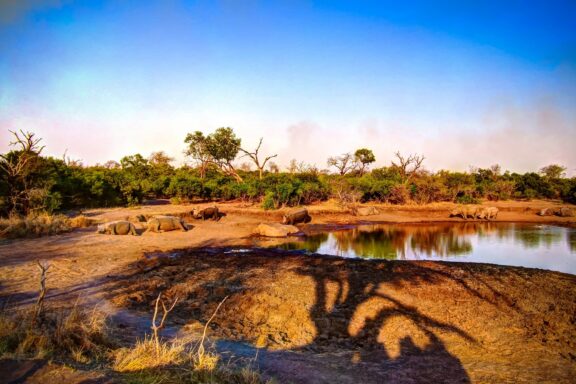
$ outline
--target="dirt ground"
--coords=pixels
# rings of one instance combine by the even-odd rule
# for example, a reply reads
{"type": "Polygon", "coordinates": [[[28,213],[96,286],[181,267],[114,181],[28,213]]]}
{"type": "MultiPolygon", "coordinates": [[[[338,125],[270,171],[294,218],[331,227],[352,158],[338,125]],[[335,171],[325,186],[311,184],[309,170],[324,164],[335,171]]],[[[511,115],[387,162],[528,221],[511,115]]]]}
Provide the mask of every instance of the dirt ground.
{"type": "MultiPolygon", "coordinates": [[[[94,233],[94,228],[78,229],[66,234],[35,239],[5,241],[0,246],[0,299],[20,306],[35,300],[38,281],[36,259],[47,260],[51,265],[48,277],[48,301],[68,306],[80,297],[85,305],[103,304],[112,312],[147,314],[153,297],[160,291],[181,298],[172,322],[184,332],[206,319],[224,296],[229,296],[214,323],[213,335],[220,338],[220,349],[248,355],[260,348],[258,362],[262,370],[283,382],[307,383],[350,382],[378,383],[385,382],[415,383],[424,382],[572,382],[576,374],[576,276],[531,269],[464,263],[348,260],[308,256],[286,252],[258,250],[236,253],[235,248],[253,245],[252,231],[260,222],[279,221],[282,211],[266,212],[257,207],[234,202],[218,205],[226,215],[219,222],[194,220],[190,217],[191,205],[149,205],[136,208],[100,209],[82,213],[101,222],[120,219],[136,220],[136,215],[175,214],[182,216],[189,225],[189,232],[146,233],[141,236],[107,236],[94,233]]],[[[380,215],[355,218],[332,202],[309,207],[314,224],[349,224],[365,222],[413,222],[462,221],[447,217],[454,204],[435,204],[424,206],[379,206],[380,215]]],[[[497,221],[518,222],[539,222],[576,225],[576,218],[542,217],[535,215],[542,208],[558,205],[550,201],[486,203],[501,208],[497,221]]]]}

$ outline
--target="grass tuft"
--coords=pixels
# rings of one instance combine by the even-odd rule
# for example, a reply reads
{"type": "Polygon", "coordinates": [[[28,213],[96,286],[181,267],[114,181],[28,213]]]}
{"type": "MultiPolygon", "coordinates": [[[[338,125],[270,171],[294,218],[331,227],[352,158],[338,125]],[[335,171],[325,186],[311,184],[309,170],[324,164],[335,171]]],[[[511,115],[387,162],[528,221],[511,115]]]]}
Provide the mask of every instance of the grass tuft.
{"type": "Polygon", "coordinates": [[[184,346],[176,342],[171,343],[161,342],[158,346],[152,337],[147,337],[143,340],[137,341],[133,348],[121,348],[116,351],[114,360],[113,369],[118,372],[130,372],[148,370],[152,370],[160,368],[177,366],[185,361],[186,357],[184,353],[184,346]]]}
{"type": "Polygon", "coordinates": [[[102,359],[112,344],[108,337],[107,318],[103,313],[95,309],[91,311],[81,310],[77,305],[70,309],[62,309],[58,311],[45,311],[40,322],[34,322],[34,313],[32,309],[17,311],[11,311],[5,308],[0,313],[0,358],[43,358],[57,356],[71,359],[78,362],[85,363],[102,359]]]}
{"type": "Polygon", "coordinates": [[[0,219],[0,238],[5,238],[12,239],[16,238],[37,237],[56,234],[70,231],[72,228],[70,224],[70,220],[64,215],[35,214],[23,217],[15,216],[0,219]]]}
{"type": "Polygon", "coordinates": [[[88,217],[83,215],[80,215],[69,219],[70,226],[73,228],[86,228],[94,225],[97,224],[98,220],[94,219],[88,217]]]}

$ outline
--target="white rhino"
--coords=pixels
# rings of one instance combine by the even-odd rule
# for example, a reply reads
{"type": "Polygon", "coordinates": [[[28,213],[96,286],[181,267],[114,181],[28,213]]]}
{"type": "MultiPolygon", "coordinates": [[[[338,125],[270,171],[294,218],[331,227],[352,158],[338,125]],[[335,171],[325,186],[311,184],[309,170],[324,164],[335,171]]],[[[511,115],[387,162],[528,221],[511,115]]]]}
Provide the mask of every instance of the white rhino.
{"type": "Polygon", "coordinates": [[[146,232],[157,232],[159,233],[179,229],[183,231],[187,231],[188,230],[184,222],[180,217],[172,216],[157,215],[150,218],[147,223],[147,227],[146,232]]]}
{"type": "Polygon", "coordinates": [[[102,234],[121,235],[125,235],[129,234],[133,235],[137,235],[136,229],[133,223],[127,221],[121,220],[117,220],[119,221],[114,221],[105,223],[98,225],[97,229],[97,233],[102,234]]]}

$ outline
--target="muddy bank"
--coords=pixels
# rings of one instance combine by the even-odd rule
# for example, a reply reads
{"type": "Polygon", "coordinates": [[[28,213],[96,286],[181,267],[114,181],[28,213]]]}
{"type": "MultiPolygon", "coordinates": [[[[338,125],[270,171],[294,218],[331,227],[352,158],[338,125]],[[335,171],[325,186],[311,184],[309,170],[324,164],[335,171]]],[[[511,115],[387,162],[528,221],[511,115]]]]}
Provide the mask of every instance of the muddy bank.
{"type": "MultiPolygon", "coordinates": [[[[198,326],[198,321],[205,321],[223,298],[229,297],[213,324],[213,332],[226,339],[243,340],[281,355],[293,350],[316,357],[306,360],[309,365],[322,356],[341,365],[342,374],[353,371],[366,382],[514,382],[571,382],[576,372],[576,276],[541,270],[480,264],[457,263],[347,260],[331,257],[322,257],[266,250],[202,249],[179,252],[179,257],[155,259],[133,265],[134,275],[122,278],[109,292],[109,296],[117,306],[148,311],[159,290],[181,300],[172,319],[175,323],[192,329],[198,326]]],[[[291,377],[297,382],[324,382],[299,378],[291,377]]],[[[284,370],[282,363],[276,370],[284,370]]]]}

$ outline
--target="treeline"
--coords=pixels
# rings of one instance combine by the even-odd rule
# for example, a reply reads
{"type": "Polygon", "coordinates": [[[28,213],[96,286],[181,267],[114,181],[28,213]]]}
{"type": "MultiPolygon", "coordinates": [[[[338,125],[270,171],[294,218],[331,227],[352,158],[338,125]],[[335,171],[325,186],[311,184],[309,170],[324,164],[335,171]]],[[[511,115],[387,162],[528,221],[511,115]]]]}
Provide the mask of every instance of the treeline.
{"type": "Polygon", "coordinates": [[[238,199],[259,203],[266,209],[308,204],[334,197],[344,204],[370,201],[397,204],[412,202],[420,204],[441,201],[473,203],[481,199],[498,200],[544,198],[576,203],[576,178],[566,178],[562,166],[552,164],[538,171],[521,174],[501,171],[499,166],[462,172],[440,171],[433,174],[423,168],[424,157],[415,155],[405,156],[396,152],[396,159],[387,167],[368,169],[375,160],[373,152],[365,148],[328,159],[327,165],[336,171],[323,170],[292,160],[288,169],[282,173],[271,160],[276,155],[263,157],[259,153],[262,143],[253,151],[242,149],[240,140],[230,128],[221,128],[208,136],[196,131],[186,137],[187,152],[195,166],[173,167],[173,160],[162,152],[157,152],[147,157],[137,154],[122,158],[120,162],[110,161],[103,165],[86,166],[74,161],[43,156],[41,142],[32,132],[13,132],[12,150],[0,156],[0,211],[2,215],[60,211],[69,209],[134,205],[146,199],[169,198],[177,202],[201,200],[216,200],[221,201],[238,199]],[[239,154],[251,162],[235,167],[239,154]]]}

